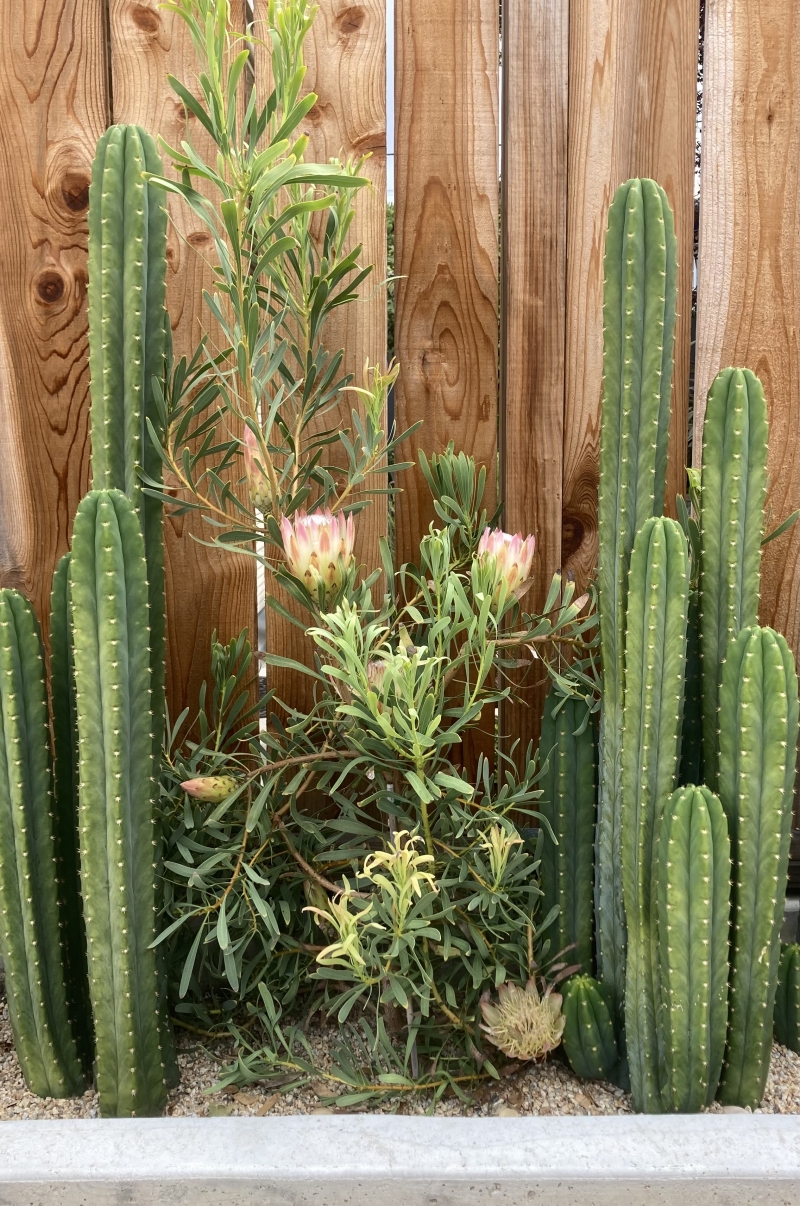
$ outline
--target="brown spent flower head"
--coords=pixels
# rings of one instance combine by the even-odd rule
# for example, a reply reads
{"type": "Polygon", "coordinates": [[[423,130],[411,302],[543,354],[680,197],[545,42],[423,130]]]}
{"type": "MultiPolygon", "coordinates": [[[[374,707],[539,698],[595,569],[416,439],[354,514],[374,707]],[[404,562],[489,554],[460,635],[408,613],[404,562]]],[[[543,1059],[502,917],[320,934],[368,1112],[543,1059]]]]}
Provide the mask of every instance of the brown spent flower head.
{"type": "Polygon", "coordinates": [[[485,1024],[481,1026],[490,1042],[511,1058],[525,1061],[542,1059],[561,1042],[565,1021],[561,1013],[562,995],[547,989],[541,997],[534,978],[530,978],[524,988],[515,984],[501,985],[498,990],[499,1002],[493,1006],[488,990],[481,998],[481,1008],[485,1024]]]}

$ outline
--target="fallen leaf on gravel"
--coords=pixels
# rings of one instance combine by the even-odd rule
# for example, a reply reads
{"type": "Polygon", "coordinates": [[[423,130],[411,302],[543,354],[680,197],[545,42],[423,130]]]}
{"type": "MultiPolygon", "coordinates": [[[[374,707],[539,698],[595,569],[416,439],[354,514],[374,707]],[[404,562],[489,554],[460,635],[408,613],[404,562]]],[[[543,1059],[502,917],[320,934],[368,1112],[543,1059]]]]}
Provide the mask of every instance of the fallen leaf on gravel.
{"type": "Polygon", "coordinates": [[[246,1106],[258,1105],[262,1099],[258,1096],[241,1092],[237,1092],[234,1096],[234,1101],[238,1104],[246,1106]]]}
{"type": "Polygon", "coordinates": [[[335,1097],[339,1095],[340,1090],[333,1087],[326,1082],[321,1081],[311,1082],[310,1088],[318,1097],[325,1098],[335,1097]]]}
{"type": "Polygon", "coordinates": [[[496,1112],[496,1117],[519,1117],[521,1116],[519,1111],[513,1108],[506,1106],[500,1106],[496,1112]]]}
{"type": "Polygon", "coordinates": [[[232,1107],[228,1105],[213,1103],[209,1105],[208,1113],[210,1117],[221,1117],[230,1116],[232,1113],[232,1107]]]}
{"type": "Polygon", "coordinates": [[[268,1113],[279,1100],[281,1095],[278,1093],[274,1093],[264,1101],[258,1110],[256,1116],[263,1116],[268,1113]]]}

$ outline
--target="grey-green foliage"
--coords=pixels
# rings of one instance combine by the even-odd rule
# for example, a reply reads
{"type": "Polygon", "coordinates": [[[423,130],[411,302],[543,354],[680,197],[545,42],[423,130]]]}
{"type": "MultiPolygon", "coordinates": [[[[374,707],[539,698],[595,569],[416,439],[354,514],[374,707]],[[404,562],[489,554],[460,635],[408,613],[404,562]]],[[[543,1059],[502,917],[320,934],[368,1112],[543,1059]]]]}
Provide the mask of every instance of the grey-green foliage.
{"type": "Polygon", "coordinates": [[[541,782],[542,795],[538,809],[547,821],[556,840],[545,840],[542,855],[541,879],[543,895],[542,916],[546,917],[554,907],[558,908],[557,918],[547,931],[554,954],[570,947],[565,956],[568,963],[577,963],[586,974],[592,971],[592,880],[596,786],[596,746],[593,720],[582,701],[573,697],[563,700],[553,687],[546,700],[540,744],[540,764],[545,767],[541,782]]]}
{"type": "Polygon", "coordinates": [[[99,140],[93,163],[89,202],[89,270],[88,303],[90,360],[93,489],[120,489],[132,499],[140,516],[147,558],[150,608],[155,740],[160,751],[162,739],[165,642],[162,503],[143,492],[141,474],[155,482],[161,481],[161,458],[147,428],[150,423],[161,438],[158,408],[153,393],[153,378],[163,378],[169,325],[165,315],[167,214],[162,191],[144,178],[144,172],[160,175],[164,169],[153,138],[138,125],[112,125],[99,140]]]}
{"type": "Polygon", "coordinates": [[[720,692],[719,788],[730,829],[733,862],[732,933],[729,1030],[719,1098],[725,1104],[756,1108],[761,1102],[769,1069],[780,946],[780,934],[786,889],[798,729],[798,687],[793,657],[784,638],[770,629],[753,626],[742,630],[727,650],[720,692]]]}
{"type": "Polygon", "coordinates": [[[655,516],[645,522],[634,543],[629,579],[625,656],[626,683],[622,751],[622,870],[628,938],[625,1003],[626,1041],[634,1106],[639,1110],[657,1113],[661,1107],[657,1013],[660,1000],[657,971],[655,900],[651,875],[660,814],[676,785],[682,715],[689,580],[689,562],[686,538],[677,522],[655,516]]]}
{"type": "Polygon", "coordinates": [[[74,660],[80,757],[79,813],[81,868],[88,945],[90,986],[96,1038],[96,1076],[101,1112],[108,1117],[158,1114],[166,1098],[160,1037],[155,952],[154,822],[153,815],[156,779],[152,724],[147,578],[143,539],[134,504],[118,490],[91,491],[80,503],[75,521],[70,576],[74,629],[74,660]]]}
{"type": "Polygon", "coordinates": [[[781,952],[774,1015],[774,1034],[777,1041],[794,1051],[800,1053],[800,944],[790,944],[782,947],[781,952]]]}
{"type": "Polygon", "coordinates": [[[728,646],[741,629],[757,623],[760,582],[761,547],[767,479],[768,420],[763,388],[757,377],[748,369],[727,368],[718,374],[709,393],[703,432],[703,455],[700,501],[700,621],[702,665],[704,774],[710,788],[717,790],[719,747],[719,690],[728,646]]]}
{"type": "Polygon", "coordinates": [[[687,786],[675,790],[660,819],[653,872],[657,911],[657,954],[661,1001],[657,1018],[662,1050],[662,1103],[666,1111],[697,1112],[715,1099],[726,1040],[728,989],[728,941],[731,861],[727,821],[720,801],[707,787],[687,786]]]}
{"type": "Polygon", "coordinates": [[[78,754],[69,591],[70,554],[65,554],[58,563],[53,580],[50,617],[50,643],[51,707],[54,761],[54,830],[64,971],[71,1024],[84,1068],[90,1070],[93,1058],[93,1038],[86,955],[86,939],[80,883],[78,823],[78,754]]]}
{"type": "Polygon", "coordinates": [[[664,190],[653,181],[633,179],[620,186],[610,207],[605,247],[603,392],[599,502],[599,593],[603,679],[603,700],[600,737],[600,783],[596,851],[595,891],[598,973],[612,991],[617,1013],[621,1012],[625,980],[625,923],[621,874],[622,762],[621,737],[625,687],[623,661],[628,569],[635,536],[647,519],[662,512],[664,502],[675,323],[677,257],[673,218],[664,190]]]}
{"type": "Polygon", "coordinates": [[[608,1079],[613,1077],[619,1058],[613,1017],[602,985],[587,974],[571,977],[565,988],[563,1009],[565,1022],[562,1042],[569,1062],[575,1074],[585,1079],[608,1079]]]}
{"type": "Polygon", "coordinates": [[[44,656],[39,626],[30,603],[15,590],[0,590],[0,951],[4,963],[6,995],[17,1055],[28,1089],[43,1097],[64,1097],[82,1092],[82,1072],[71,1030],[61,957],[56,859],[53,846],[52,779],[44,656]]]}

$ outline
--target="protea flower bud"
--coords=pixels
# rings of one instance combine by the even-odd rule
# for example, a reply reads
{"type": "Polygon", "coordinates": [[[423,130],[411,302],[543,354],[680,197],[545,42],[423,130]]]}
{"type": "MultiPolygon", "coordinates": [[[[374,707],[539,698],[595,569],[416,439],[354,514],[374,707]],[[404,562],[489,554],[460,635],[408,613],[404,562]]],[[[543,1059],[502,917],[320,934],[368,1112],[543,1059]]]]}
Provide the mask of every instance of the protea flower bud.
{"type": "Polygon", "coordinates": [[[316,594],[320,585],[334,594],[340,589],[346,572],[353,561],[354,525],[352,516],[335,515],[329,510],[308,515],[301,511],[297,512],[293,522],[287,517],[283,518],[281,525],[285,554],[290,572],[304,583],[311,594],[316,594]]]}
{"type": "Polygon", "coordinates": [[[535,545],[535,537],[529,534],[524,540],[520,532],[512,535],[499,529],[491,529],[487,527],[480,540],[477,553],[478,560],[485,563],[492,559],[498,576],[506,582],[509,593],[516,592],[530,579],[535,545]]]}
{"type": "Polygon", "coordinates": [[[189,795],[203,802],[220,803],[233,793],[237,786],[236,780],[231,776],[225,775],[217,776],[204,776],[182,782],[181,787],[189,795]]]}
{"type": "Polygon", "coordinates": [[[270,499],[267,479],[262,462],[262,455],[256,435],[249,426],[245,423],[243,441],[243,450],[246,478],[251,501],[256,508],[264,510],[268,507],[270,499]]]}
{"type": "Polygon", "coordinates": [[[525,988],[515,985],[501,985],[498,991],[499,1001],[496,1006],[491,1003],[489,992],[484,993],[481,999],[481,1008],[485,1024],[481,1026],[490,1042],[511,1058],[522,1060],[540,1060],[560,1043],[565,1021],[561,1013],[562,998],[560,994],[548,990],[540,997],[534,978],[530,978],[525,988]]]}

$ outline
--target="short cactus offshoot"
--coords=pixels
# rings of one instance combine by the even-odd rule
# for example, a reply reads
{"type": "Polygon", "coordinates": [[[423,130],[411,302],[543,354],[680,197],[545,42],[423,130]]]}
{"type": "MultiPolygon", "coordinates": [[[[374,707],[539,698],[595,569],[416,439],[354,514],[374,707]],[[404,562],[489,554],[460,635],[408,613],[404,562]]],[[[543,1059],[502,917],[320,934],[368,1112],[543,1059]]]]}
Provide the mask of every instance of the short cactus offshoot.
{"type": "Polygon", "coordinates": [[[728,1040],[720,1087],[720,1100],[725,1104],[756,1108],[762,1100],[769,1068],[780,949],[779,936],[785,900],[798,729],[798,686],[793,657],[784,638],[768,628],[744,628],[728,648],[720,692],[719,794],[729,822],[733,860],[732,946],[728,1040]]]}
{"type": "Polygon", "coordinates": [[[71,1031],[62,963],[56,861],[53,842],[52,779],[44,656],[38,623],[29,602],[14,590],[0,590],[0,855],[0,950],[4,964],[7,1000],[17,1054],[28,1089],[41,1096],[64,1097],[82,1092],[82,1070],[71,1031]]]}
{"type": "Polygon", "coordinates": [[[598,973],[612,993],[617,1017],[621,1016],[625,984],[625,921],[621,872],[622,816],[622,736],[625,681],[623,661],[628,572],[634,539],[647,519],[662,513],[665,490],[676,305],[677,253],[672,213],[663,189],[652,180],[633,179],[620,186],[610,207],[605,248],[603,392],[599,500],[599,596],[603,681],[603,698],[600,737],[600,780],[596,851],[595,886],[598,973]]]}
{"type": "Polygon", "coordinates": [[[101,1112],[108,1117],[159,1114],[166,1098],[160,1035],[155,951],[151,948],[155,938],[154,832],[153,807],[156,778],[152,725],[147,579],[143,537],[134,505],[120,491],[92,491],[82,501],[76,514],[70,575],[73,609],[76,700],[80,749],[79,817],[82,878],[97,1056],[97,1080],[101,1112]]]}
{"type": "Polygon", "coordinates": [[[667,805],[660,821],[653,872],[657,905],[657,977],[661,991],[659,1022],[663,1073],[662,1098],[665,1111],[698,1112],[716,1096],[725,1045],[728,995],[728,943],[731,863],[727,821],[719,799],[705,787],[689,786],[677,789],[667,805]]]}
{"type": "Polygon", "coordinates": [[[792,944],[782,947],[779,965],[778,981],[774,1013],[774,1034],[777,1042],[800,1054],[800,945],[792,944]]]}
{"type": "Polygon", "coordinates": [[[564,1023],[563,1046],[571,1067],[576,1074],[585,1079],[614,1079],[619,1057],[613,1019],[601,984],[588,975],[574,976],[568,981],[564,991],[564,1023]]]}

